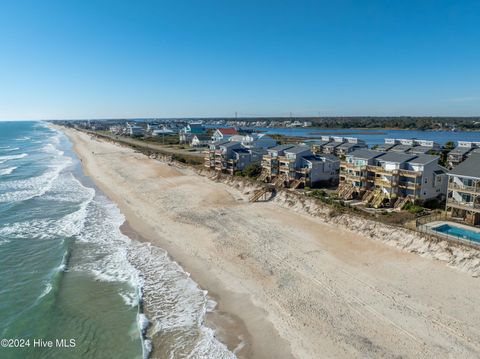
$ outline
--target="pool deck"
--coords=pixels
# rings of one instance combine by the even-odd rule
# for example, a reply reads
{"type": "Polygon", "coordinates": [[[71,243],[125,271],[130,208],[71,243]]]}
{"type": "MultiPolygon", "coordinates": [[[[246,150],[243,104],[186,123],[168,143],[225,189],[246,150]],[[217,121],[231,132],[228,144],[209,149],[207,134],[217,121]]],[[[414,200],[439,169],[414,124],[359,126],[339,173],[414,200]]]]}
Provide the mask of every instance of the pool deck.
{"type": "Polygon", "coordinates": [[[449,239],[455,239],[462,242],[472,243],[480,247],[480,242],[451,235],[434,230],[433,228],[438,227],[442,225],[447,225],[464,229],[473,232],[480,234],[480,228],[475,227],[463,224],[457,222],[447,221],[433,221],[423,225],[424,229],[429,233],[438,236],[449,239]]]}

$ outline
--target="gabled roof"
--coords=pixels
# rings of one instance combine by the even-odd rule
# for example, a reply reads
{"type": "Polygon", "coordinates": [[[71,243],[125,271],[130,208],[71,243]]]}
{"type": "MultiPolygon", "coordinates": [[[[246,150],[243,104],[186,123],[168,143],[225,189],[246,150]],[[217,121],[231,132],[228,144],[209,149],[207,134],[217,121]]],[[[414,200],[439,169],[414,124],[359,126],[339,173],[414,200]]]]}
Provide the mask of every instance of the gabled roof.
{"type": "Polygon", "coordinates": [[[421,154],[411,160],[407,161],[411,164],[425,165],[430,163],[433,162],[438,162],[439,156],[423,154],[421,154]]]}
{"type": "Polygon", "coordinates": [[[386,151],[390,150],[394,147],[398,145],[394,144],[389,144],[383,143],[385,144],[381,144],[376,147],[376,150],[379,151],[386,151]]]}
{"type": "Polygon", "coordinates": [[[340,160],[336,157],[337,156],[327,154],[322,154],[318,155],[312,155],[304,156],[303,159],[312,162],[321,162],[328,161],[335,162],[340,160]]]}
{"type": "Polygon", "coordinates": [[[468,153],[473,150],[473,148],[467,147],[457,147],[455,148],[449,152],[449,155],[464,155],[468,153]]]}
{"type": "Polygon", "coordinates": [[[325,147],[329,147],[334,148],[339,146],[343,144],[345,142],[330,142],[324,145],[325,147]]]}
{"type": "Polygon", "coordinates": [[[434,150],[434,148],[429,146],[415,146],[410,149],[410,150],[411,153],[416,154],[425,154],[430,151],[434,150]]]}
{"type": "Polygon", "coordinates": [[[276,146],[273,147],[268,149],[268,151],[277,151],[277,152],[286,150],[287,149],[292,148],[296,146],[295,144],[285,144],[276,146]]]}
{"type": "Polygon", "coordinates": [[[346,149],[354,147],[367,147],[364,144],[360,143],[350,143],[347,142],[343,143],[337,148],[342,149],[346,149]]]}
{"type": "Polygon", "coordinates": [[[376,158],[385,154],[385,152],[378,151],[365,149],[358,149],[347,155],[358,159],[362,159],[366,160],[376,158]]]}
{"type": "Polygon", "coordinates": [[[473,152],[467,159],[450,171],[449,175],[455,175],[469,177],[480,178],[480,153],[473,152]]]}
{"type": "Polygon", "coordinates": [[[335,162],[340,161],[340,160],[337,156],[330,154],[319,154],[316,156],[325,159],[326,161],[330,161],[335,162]]]}
{"type": "Polygon", "coordinates": [[[399,163],[406,162],[418,156],[416,156],[416,155],[403,153],[395,152],[388,152],[382,156],[378,159],[378,161],[385,162],[392,162],[399,163]]]}
{"type": "Polygon", "coordinates": [[[287,153],[291,153],[296,154],[306,151],[310,151],[310,148],[308,146],[304,146],[298,145],[299,146],[295,146],[284,151],[287,153]]]}
{"type": "Polygon", "coordinates": [[[414,146],[406,145],[397,145],[390,149],[390,151],[395,152],[405,152],[411,149],[414,146]]]}
{"type": "Polygon", "coordinates": [[[223,135],[228,135],[230,136],[239,134],[235,128],[218,128],[217,131],[218,131],[223,135]]]}
{"type": "Polygon", "coordinates": [[[199,133],[201,134],[196,134],[192,137],[196,137],[196,138],[201,141],[210,140],[211,138],[208,134],[204,133],[199,133]]]}
{"type": "Polygon", "coordinates": [[[228,141],[224,143],[219,146],[227,148],[234,147],[240,145],[241,147],[241,142],[233,141],[228,141]]]}

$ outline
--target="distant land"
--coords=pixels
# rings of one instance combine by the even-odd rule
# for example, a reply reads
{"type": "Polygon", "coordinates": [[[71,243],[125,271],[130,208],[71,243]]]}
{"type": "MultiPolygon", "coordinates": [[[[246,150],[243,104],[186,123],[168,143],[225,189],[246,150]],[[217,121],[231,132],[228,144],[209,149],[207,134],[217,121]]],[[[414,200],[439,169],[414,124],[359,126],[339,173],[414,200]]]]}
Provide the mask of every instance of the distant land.
{"type": "Polygon", "coordinates": [[[370,129],[406,129],[429,130],[461,130],[463,131],[480,130],[480,117],[417,117],[411,116],[389,117],[362,116],[316,117],[295,117],[213,117],[203,118],[199,117],[195,118],[143,118],[121,119],[111,119],[69,120],[67,121],[114,122],[132,121],[166,123],[169,122],[188,122],[201,121],[205,124],[218,125],[224,125],[242,127],[305,127],[328,128],[359,129],[365,128],[370,129]]]}

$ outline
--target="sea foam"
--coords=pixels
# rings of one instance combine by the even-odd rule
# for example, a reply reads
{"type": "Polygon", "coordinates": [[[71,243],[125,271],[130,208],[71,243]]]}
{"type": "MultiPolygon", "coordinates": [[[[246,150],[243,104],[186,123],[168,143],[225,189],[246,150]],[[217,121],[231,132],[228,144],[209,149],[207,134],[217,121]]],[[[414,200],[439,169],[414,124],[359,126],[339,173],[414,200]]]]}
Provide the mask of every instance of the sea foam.
{"type": "Polygon", "coordinates": [[[16,169],[18,168],[16,167],[10,167],[8,168],[0,169],[0,176],[7,175],[11,174],[16,169]]]}

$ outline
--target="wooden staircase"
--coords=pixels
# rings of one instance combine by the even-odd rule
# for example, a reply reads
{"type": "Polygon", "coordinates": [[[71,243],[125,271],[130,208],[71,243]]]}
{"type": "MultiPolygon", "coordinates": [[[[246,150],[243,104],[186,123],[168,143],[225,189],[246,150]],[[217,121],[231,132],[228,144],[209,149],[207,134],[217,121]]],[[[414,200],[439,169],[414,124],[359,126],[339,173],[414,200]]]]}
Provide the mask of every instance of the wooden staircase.
{"type": "Polygon", "coordinates": [[[279,187],[283,187],[285,182],[287,181],[287,176],[284,174],[280,174],[272,182],[274,186],[279,187]]]}
{"type": "Polygon", "coordinates": [[[375,192],[370,190],[369,190],[363,195],[362,200],[363,202],[367,203],[367,204],[371,202],[375,196],[375,192]]]}
{"type": "Polygon", "coordinates": [[[347,200],[351,199],[353,194],[356,190],[356,189],[352,184],[348,184],[344,183],[340,185],[337,190],[337,193],[339,197],[345,200],[347,200]]]}
{"type": "Polygon", "coordinates": [[[290,188],[295,189],[296,189],[303,183],[305,183],[305,177],[302,177],[302,178],[294,180],[290,186],[290,188]]]}
{"type": "Polygon", "coordinates": [[[402,210],[405,205],[409,202],[413,202],[413,198],[409,195],[407,196],[398,198],[394,205],[394,209],[399,211],[402,210]]]}
{"type": "Polygon", "coordinates": [[[266,188],[261,188],[263,189],[256,190],[253,194],[249,199],[250,202],[254,202],[258,201],[261,197],[265,195],[269,192],[270,192],[270,189],[266,188]]]}
{"type": "Polygon", "coordinates": [[[374,199],[373,197],[372,203],[373,207],[378,208],[383,202],[385,198],[385,194],[381,191],[380,191],[376,193],[374,199]]]}
{"type": "Polygon", "coordinates": [[[265,182],[266,179],[268,178],[269,174],[267,171],[263,171],[257,179],[258,181],[265,182]]]}

